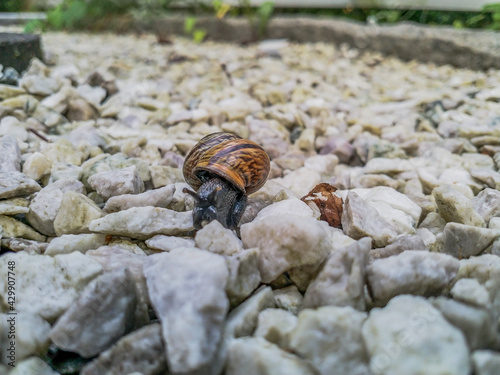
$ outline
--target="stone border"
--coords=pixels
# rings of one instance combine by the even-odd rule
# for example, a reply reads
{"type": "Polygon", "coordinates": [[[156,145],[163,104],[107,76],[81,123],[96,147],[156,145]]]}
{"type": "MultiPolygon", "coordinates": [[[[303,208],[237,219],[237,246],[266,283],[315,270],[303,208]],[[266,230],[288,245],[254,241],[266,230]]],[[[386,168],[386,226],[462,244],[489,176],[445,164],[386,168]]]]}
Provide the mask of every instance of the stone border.
{"type": "Polygon", "coordinates": [[[42,60],[42,52],[40,39],[40,35],[30,34],[6,33],[0,33],[0,63],[4,68],[11,67],[20,73],[27,69],[32,58],[36,57],[42,60]]]}
{"type": "MultiPolygon", "coordinates": [[[[483,70],[491,68],[500,69],[500,32],[468,30],[458,30],[447,27],[435,27],[423,26],[411,23],[403,23],[395,25],[371,26],[363,23],[333,19],[305,17],[273,17],[268,25],[266,38],[283,38],[300,42],[324,42],[338,44],[345,43],[361,50],[375,51],[398,57],[404,60],[415,60],[435,63],[440,65],[449,64],[456,67],[483,70]]],[[[213,40],[236,42],[240,43],[255,40],[256,33],[246,19],[217,19],[213,17],[199,17],[196,24],[197,28],[205,29],[209,38],[213,40]]],[[[157,33],[184,35],[184,15],[159,17],[152,25],[135,25],[143,29],[153,28],[157,33]]]]}

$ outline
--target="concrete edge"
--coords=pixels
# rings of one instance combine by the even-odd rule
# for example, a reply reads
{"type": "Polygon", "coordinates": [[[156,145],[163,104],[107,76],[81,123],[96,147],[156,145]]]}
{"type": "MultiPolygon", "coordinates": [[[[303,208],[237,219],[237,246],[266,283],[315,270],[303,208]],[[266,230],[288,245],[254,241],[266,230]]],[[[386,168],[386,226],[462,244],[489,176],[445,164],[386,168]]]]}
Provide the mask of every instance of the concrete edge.
{"type": "MultiPolygon", "coordinates": [[[[414,60],[441,65],[449,64],[456,67],[477,70],[500,69],[500,32],[468,30],[458,30],[447,27],[431,27],[408,23],[389,25],[366,25],[362,23],[328,18],[296,17],[275,17],[270,20],[265,37],[270,39],[283,38],[299,42],[318,42],[333,43],[339,45],[344,43],[362,51],[367,50],[397,57],[405,61],[414,60]]],[[[207,37],[212,40],[224,41],[241,43],[255,41],[258,36],[257,30],[251,26],[248,20],[239,18],[217,19],[213,17],[198,17],[195,27],[207,30],[207,37]]],[[[134,28],[151,30],[164,35],[184,35],[184,16],[163,16],[148,24],[136,22],[134,28]]]]}

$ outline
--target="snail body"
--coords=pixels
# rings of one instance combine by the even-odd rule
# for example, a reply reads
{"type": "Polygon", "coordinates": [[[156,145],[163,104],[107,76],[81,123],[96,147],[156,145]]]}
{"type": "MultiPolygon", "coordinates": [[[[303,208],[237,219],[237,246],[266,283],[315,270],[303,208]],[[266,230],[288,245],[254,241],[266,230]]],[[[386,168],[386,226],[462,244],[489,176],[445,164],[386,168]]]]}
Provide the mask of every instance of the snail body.
{"type": "Polygon", "coordinates": [[[264,185],[270,170],[270,163],[269,156],[263,148],[254,142],[229,133],[213,133],[202,138],[190,151],[186,157],[183,168],[183,174],[186,181],[196,192],[185,189],[184,191],[192,195],[195,199],[195,207],[193,211],[193,219],[195,228],[199,229],[205,224],[213,220],[217,220],[226,227],[232,229],[236,228],[246,207],[247,201],[247,195],[256,191],[264,185]]]}

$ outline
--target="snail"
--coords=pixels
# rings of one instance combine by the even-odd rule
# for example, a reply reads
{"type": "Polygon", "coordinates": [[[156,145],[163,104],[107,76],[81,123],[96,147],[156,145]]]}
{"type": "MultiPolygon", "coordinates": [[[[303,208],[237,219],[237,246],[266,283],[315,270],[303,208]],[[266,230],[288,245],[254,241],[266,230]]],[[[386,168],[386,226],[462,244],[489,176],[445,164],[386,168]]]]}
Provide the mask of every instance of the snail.
{"type": "Polygon", "coordinates": [[[193,210],[193,220],[195,229],[200,229],[206,224],[216,219],[227,228],[232,229],[236,228],[246,208],[248,195],[258,190],[264,185],[270,170],[270,160],[266,151],[256,143],[229,133],[218,132],[208,135],[201,139],[187,154],[183,167],[183,174],[186,181],[197,192],[186,189],[182,190],[195,198],[195,206],[193,210]]]}

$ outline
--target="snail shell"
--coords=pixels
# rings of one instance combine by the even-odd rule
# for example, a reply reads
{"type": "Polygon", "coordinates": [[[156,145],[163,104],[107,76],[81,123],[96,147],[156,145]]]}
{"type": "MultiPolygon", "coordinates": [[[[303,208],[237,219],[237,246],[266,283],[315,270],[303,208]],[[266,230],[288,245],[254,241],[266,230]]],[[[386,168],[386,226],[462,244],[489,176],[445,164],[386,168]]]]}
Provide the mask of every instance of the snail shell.
{"type": "Polygon", "coordinates": [[[236,188],[245,194],[250,194],[258,190],[264,185],[270,170],[270,160],[266,151],[256,143],[247,139],[243,139],[233,134],[220,132],[208,135],[201,139],[190,151],[186,157],[183,168],[183,174],[186,181],[192,188],[196,190],[208,179],[210,175],[215,175],[228,181],[236,188]]]}

